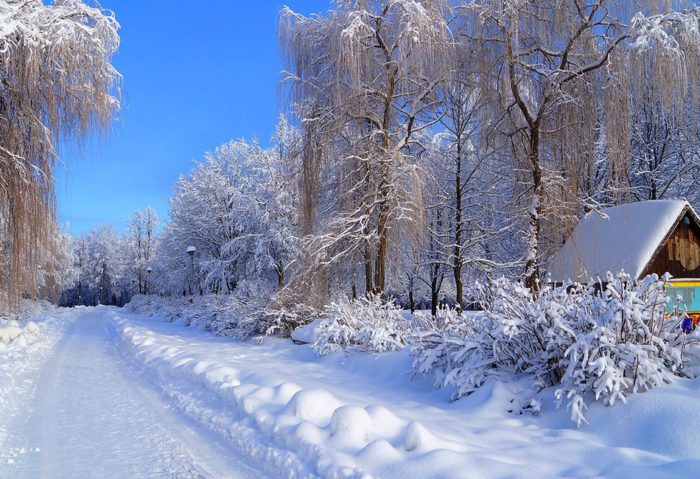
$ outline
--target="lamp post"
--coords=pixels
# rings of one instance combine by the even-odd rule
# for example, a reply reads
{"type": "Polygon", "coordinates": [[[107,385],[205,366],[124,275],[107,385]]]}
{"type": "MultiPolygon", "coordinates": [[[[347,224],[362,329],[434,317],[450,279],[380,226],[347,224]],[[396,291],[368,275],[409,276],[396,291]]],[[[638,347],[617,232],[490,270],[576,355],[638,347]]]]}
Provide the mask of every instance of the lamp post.
{"type": "Polygon", "coordinates": [[[152,267],[148,266],[146,270],[147,274],[145,284],[145,294],[148,295],[149,293],[149,281],[150,275],[152,271],[152,267]]]}
{"type": "Polygon", "coordinates": [[[192,296],[192,281],[194,274],[194,255],[196,251],[196,247],[194,246],[188,246],[185,252],[189,255],[190,259],[190,271],[188,284],[189,292],[190,296],[192,296]]]}

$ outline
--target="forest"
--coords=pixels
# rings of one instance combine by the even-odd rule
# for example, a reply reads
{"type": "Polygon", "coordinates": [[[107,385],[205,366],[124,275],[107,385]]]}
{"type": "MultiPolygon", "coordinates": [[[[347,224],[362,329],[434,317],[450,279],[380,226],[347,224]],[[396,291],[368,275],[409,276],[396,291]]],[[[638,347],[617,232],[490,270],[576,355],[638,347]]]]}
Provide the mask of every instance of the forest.
{"type": "MultiPolygon", "coordinates": [[[[285,67],[278,92],[283,108],[273,139],[234,139],[209,151],[174,185],[167,220],[158,229],[155,210],[136,212],[122,238],[107,225],[79,238],[66,238],[53,218],[51,174],[55,134],[82,136],[101,127],[118,106],[119,75],[109,66],[109,57],[118,42],[112,17],[96,17],[90,37],[72,39],[94,62],[102,61],[91,101],[72,106],[50,96],[27,111],[13,109],[3,128],[14,132],[27,114],[41,119],[42,135],[25,139],[31,155],[4,157],[4,183],[27,198],[20,202],[4,201],[5,257],[12,280],[2,281],[6,297],[63,293],[66,303],[125,302],[136,292],[168,295],[225,294],[275,309],[320,311],[335,298],[380,294],[412,309],[473,306],[473,285],[503,277],[523,281],[534,292],[547,278],[547,263],[585,213],[613,205],[649,199],[685,199],[696,205],[698,177],[698,15],[691,4],[667,6],[666,2],[643,2],[632,7],[625,2],[418,2],[406,1],[337,2],[322,16],[304,17],[285,7],[279,14],[279,44],[285,67]]],[[[48,71],[57,84],[53,96],[82,82],[80,64],[72,75],[48,71]]],[[[23,96],[35,95],[31,77],[11,79],[26,88],[23,96]]],[[[15,90],[6,90],[2,104],[13,104],[15,90]]],[[[6,48],[6,63],[19,56],[6,48]]]]}

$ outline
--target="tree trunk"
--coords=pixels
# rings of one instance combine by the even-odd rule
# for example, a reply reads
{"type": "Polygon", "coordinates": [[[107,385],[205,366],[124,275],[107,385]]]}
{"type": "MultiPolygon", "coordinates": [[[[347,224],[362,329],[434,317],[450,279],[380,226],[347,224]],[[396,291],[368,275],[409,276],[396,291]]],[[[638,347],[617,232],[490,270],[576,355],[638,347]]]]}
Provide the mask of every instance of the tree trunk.
{"type": "Polygon", "coordinates": [[[397,66],[391,60],[390,56],[387,56],[387,85],[382,122],[381,143],[382,154],[381,161],[381,174],[379,188],[379,203],[378,234],[379,238],[376,256],[374,289],[377,294],[383,293],[385,287],[386,275],[385,269],[388,250],[388,236],[389,232],[388,225],[390,213],[390,194],[389,170],[391,158],[389,132],[396,81],[397,66]]]}
{"type": "Polygon", "coordinates": [[[461,167],[462,155],[461,134],[457,135],[457,159],[455,179],[455,229],[454,262],[453,269],[456,293],[455,298],[456,307],[460,310],[463,302],[462,262],[462,188],[461,167]]]}
{"type": "Polygon", "coordinates": [[[539,125],[535,125],[530,131],[530,137],[528,157],[531,169],[534,190],[531,204],[528,213],[527,253],[525,267],[525,283],[528,288],[534,292],[539,291],[539,236],[541,228],[541,217],[542,201],[544,193],[542,182],[542,173],[539,161],[539,125]]]}
{"type": "Polygon", "coordinates": [[[369,242],[365,245],[364,260],[365,278],[366,294],[369,295],[373,292],[373,276],[372,259],[372,255],[371,248],[369,242]]]}
{"type": "Polygon", "coordinates": [[[280,289],[284,288],[285,284],[285,271],[283,266],[281,265],[277,265],[275,269],[276,271],[278,282],[278,289],[280,289]]]}
{"type": "Polygon", "coordinates": [[[437,313],[438,304],[439,290],[437,286],[437,277],[434,277],[431,282],[431,314],[434,318],[437,313]]]}
{"type": "Polygon", "coordinates": [[[387,226],[388,218],[388,207],[387,200],[384,200],[380,211],[379,230],[379,239],[376,258],[375,269],[375,278],[374,287],[375,293],[380,294],[384,291],[386,278],[385,275],[386,260],[388,248],[388,230],[387,226]]]}

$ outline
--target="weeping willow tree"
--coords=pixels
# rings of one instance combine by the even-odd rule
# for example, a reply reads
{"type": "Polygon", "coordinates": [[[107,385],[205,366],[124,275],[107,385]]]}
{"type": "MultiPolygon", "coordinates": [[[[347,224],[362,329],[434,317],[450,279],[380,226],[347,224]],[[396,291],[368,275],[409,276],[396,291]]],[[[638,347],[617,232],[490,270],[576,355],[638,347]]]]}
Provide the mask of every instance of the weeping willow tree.
{"type": "Polygon", "coordinates": [[[420,132],[436,122],[429,113],[435,104],[435,89],[442,78],[451,45],[442,2],[403,0],[337,1],[326,16],[305,17],[286,9],[282,14],[280,37],[291,89],[291,100],[301,121],[306,145],[302,165],[302,223],[312,238],[307,249],[313,252],[313,263],[329,267],[344,261],[355,261],[360,256],[366,292],[383,292],[386,284],[391,249],[397,245],[398,225],[416,224],[420,218],[422,178],[415,157],[422,148],[418,139],[420,132]],[[320,204],[327,214],[319,220],[316,216],[320,204]],[[333,192],[323,205],[323,190],[333,192]],[[328,171],[324,185],[323,171],[328,171]]]}
{"type": "Polygon", "coordinates": [[[118,97],[120,77],[110,62],[119,45],[118,24],[112,13],[85,4],[79,0],[57,0],[47,6],[40,0],[21,0],[0,2],[0,311],[12,309],[21,296],[34,296],[44,283],[43,274],[47,252],[55,247],[58,232],[55,219],[54,168],[57,157],[56,145],[71,140],[80,141],[107,128],[119,106],[118,97]]]}
{"type": "Polygon", "coordinates": [[[467,25],[463,47],[479,51],[483,88],[500,115],[494,138],[510,149],[519,178],[519,188],[527,225],[524,234],[526,246],[524,276],[529,287],[537,289],[542,254],[547,250],[546,240],[560,238],[567,219],[578,215],[577,208],[596,208],[596,201],[589,188],[592,181],[598,181],[614,202],[624,201],[629,193],[626,174],[629,164],[634,102],[654,92],[653,103],[664,118],[675,117],[687,101],[696,102],[700,41],[697,10],[678,10],[684,5],[669,1],[565,0],[475,0],[461,3],[458,8],[467,25]],[[606,163],[603,182],[597,177],[596,167],[602,160],[606,163]]]}

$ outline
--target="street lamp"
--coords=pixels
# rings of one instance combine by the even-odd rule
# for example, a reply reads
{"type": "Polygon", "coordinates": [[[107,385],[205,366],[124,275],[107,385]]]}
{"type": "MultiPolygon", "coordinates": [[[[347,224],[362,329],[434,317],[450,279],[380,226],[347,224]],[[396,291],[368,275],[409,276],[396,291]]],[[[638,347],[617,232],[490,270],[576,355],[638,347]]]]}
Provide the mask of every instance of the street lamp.
{"type": "Polygon", "coordinates": [[[147,273],[145,285],[145,294],[149,294],[148,284],[148,280],[152,271],[152,267],[148,266],[146,270],[147,273]]]}
{"type": "Polygon", "coordinates": [[[196,251],[196,247],[194,246],[188,246],[186,250],[186,252],[189,256],[191,265],[188,285],[189,287],[189,291],[190,297],[192,294],[192,279],[194,275],[194,255],[196,251]]]}

